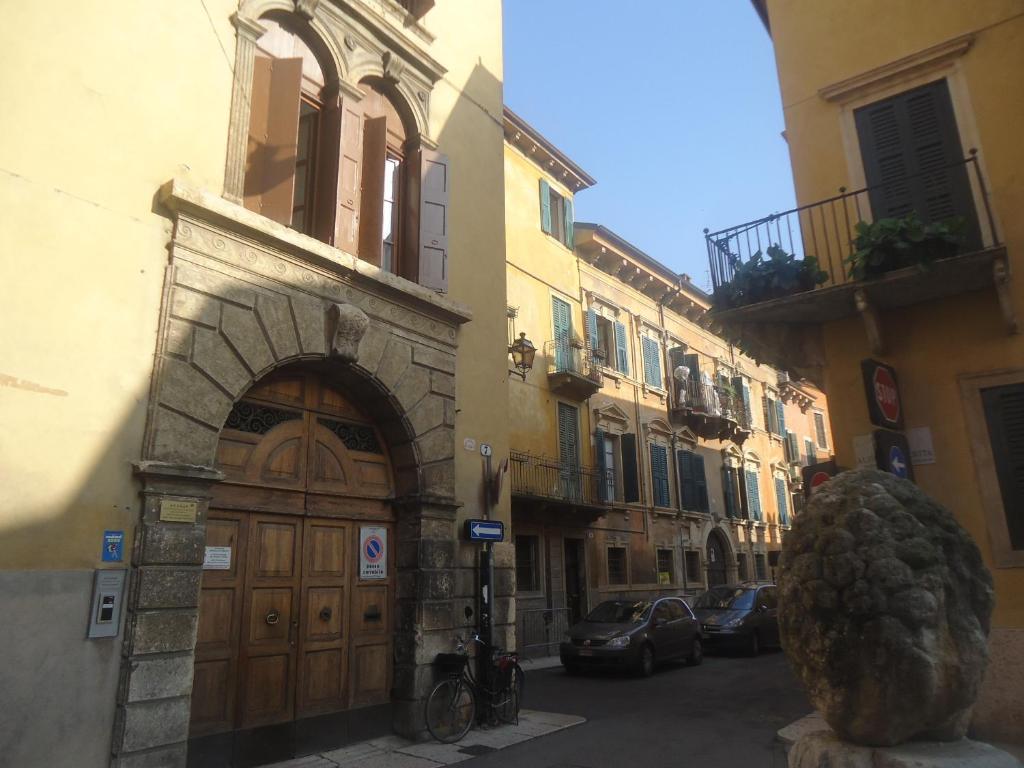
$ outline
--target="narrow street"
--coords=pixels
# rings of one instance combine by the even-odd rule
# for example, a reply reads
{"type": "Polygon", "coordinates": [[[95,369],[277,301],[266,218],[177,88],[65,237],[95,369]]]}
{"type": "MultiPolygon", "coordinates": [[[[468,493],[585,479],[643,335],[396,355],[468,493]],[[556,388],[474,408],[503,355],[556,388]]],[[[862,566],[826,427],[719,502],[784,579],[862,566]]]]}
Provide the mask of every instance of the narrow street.
{"type": "Polygon", "coordinates": [[[756,658],[740,656],[708,656],[701,667],[690,668],[679,662],[663,666],[651,678],[642,679],[623,674],[595,673],[569,678],[560,667],[528,671],[525,707],[586,717],[587,723],[541,738],[532,740],[462,763],[468,767],[528,766],[539,768],[609,768],[616,766],[727,768],[740,765],[752,768],[784,767],[783,755],[775,741],[776,730],[810,712],[811,708],[781,652],[769,651],[756,658]]]}

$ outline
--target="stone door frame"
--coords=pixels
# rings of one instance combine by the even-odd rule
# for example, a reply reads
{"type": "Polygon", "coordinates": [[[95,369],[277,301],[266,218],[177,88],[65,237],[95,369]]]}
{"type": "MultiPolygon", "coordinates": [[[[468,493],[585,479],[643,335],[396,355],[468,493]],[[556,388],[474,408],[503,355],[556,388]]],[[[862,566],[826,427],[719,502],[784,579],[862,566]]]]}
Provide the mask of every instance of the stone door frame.
{"type": "Polygon", "coordinates": [[[457,330],[472,317],[465,307],[208,193],[174,180],[163,189],[160,198],[174,222],[161,311],[142,459],[133,465],[141,486],[142,508],[133,549],[113,743],[114,766],[185,765],[206,519],[212,486],[224,477],[214,468],[217,440],[231,407],[262,377],[291,363],[318,361],[375,417],[391,454],[395,481],[397,595],[392,696],[395,730],[411,737],[423,730],[420,701],[432,683],[433,637],[451,629],[455,549],[454,436],[457,330]]]}

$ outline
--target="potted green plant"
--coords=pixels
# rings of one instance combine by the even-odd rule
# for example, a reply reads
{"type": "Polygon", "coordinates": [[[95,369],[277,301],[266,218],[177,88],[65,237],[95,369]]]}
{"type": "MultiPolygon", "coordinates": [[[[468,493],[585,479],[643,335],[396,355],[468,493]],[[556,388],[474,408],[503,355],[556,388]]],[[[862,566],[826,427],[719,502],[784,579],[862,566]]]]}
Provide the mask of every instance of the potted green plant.
{"type": "Polygon", "coordinates": [[[777,244],[769,245],[764,255],[759,249],[744,263],[733,257],[733,278],[714,292],[714,302],[717,307],[724,308],[737,307],[783,297],[809,290],[825,281],[827,274],[820,269],[817,257],[809,255],[800,260],[777,244]]]}
{"type": "Polygon", "coordinates": [[[961,216],[927,224],[922,223],[916,211],[905,216],[897,218],[882,218],[870,223],[859,221],[855,226],[855,237],[852,242],[853,250],[846,260],[849,277],[854,280],[868,280],[876,278],[890,271],[910,266],[918,266],[926,270],[934,261],[955,255],[962,242],[965,222],[961,216]]]}

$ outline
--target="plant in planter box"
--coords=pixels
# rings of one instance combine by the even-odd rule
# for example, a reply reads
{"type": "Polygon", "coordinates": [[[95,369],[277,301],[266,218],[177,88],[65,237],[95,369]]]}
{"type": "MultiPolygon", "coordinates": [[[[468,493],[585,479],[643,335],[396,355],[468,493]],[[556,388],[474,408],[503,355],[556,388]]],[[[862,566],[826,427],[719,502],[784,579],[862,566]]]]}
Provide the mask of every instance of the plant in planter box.
{"type": "Polygon", "coordinates": [[[923,224],[915,211],[906,216],[898,218],[883,218],[871,223],[860,221],[855,225],[856,236],[852,242],[854,251],[847,257],[848,273],[853,280],[873,279],[893,270],[911,266],[918,266],[925,269],[934,261],[955,255],[962,241],[965,221],[962,217],[955,217],[942,221],[923,224]]]}
{"type": "Polygon", "coordinates": [[[799,260],[776,243],[768,247],[764,256],[760,250],[755,253],[745,262],[733,261],[733,279],[727,284],[722,286],[715,292],[714,301],[716,306],[724,308],[737,307],[786,296],[811,289],[825,281],[827,274],[820,269],[817,258],[811,255],[799,260]]]}

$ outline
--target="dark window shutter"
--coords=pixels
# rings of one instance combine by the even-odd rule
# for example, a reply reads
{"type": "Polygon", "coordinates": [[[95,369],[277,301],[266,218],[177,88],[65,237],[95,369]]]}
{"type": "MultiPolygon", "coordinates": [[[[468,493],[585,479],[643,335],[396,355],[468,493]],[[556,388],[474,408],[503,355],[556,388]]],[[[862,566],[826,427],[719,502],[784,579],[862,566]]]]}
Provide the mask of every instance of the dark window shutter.
{"type": "Polygon", "coordinates": [[[722,477],[723,493],[725,504],[727,517],[732,518],[738,517],[739,509],[739,505],[737,495],[737,471],[734,467],[722,466],[722,477]]]}
{"type": "Polygon", "coordinates": [[[592,309],[586,310],[586,325],[588,338],[588,342],[591,352],[597,351],[599,347],[597,321],[597,313],[592,309]]]}
{"type": "Polygon", "coordinates": [[[819,448],[827,449],[827,440],[825,431],[824,418],[823,414],[815,411],[814,416],[817,443],[819,448]]]}
{"type": "Polygon", "coordinates": [[[751,400],[749,387],[743,377],[737,376],[732,379],[732,386],[736,393],[742,398],[743,410],[740,421],[741,426],[749,428],[752,424],[751,400]]]}
{"type": "Polygon", "coordinates": [[[614,324],[614,329],[617,363],[617,370],[629,376],[629,362],[626,330],[624,324],[616,321],[614,324]]]}
{"type": "Polygon", "coordinates": [[[779,516],[778,524],[785,525],[789,525],[788,514],[788,507],[786,482],[784,479],[776,477],[774,480],[778,512],[779,516]]]}
{"type": "Polygon", "coordinates": [[[642,336],[642,351],[644,367],[644,379],[648,386],[658,387],[661,388],[664,384],[661,373],[660,354],[659,344],[656,340],[646,336],[642,336]]]}
{"type": "Polygon", "coordinates": [[[873,188],[869,195],[874,218],[900,217],[916,210],[923,222],[939,221],[961,215],[967,220],[966,245],[972,249],[980,248],[980,233],[965,164],[947,82],[943,79],[855,110],[854,114],[868,186],[873,188]]]}
{"type": "Polygon", "coordinates": [[[994,461],[1011,545],[1014,550],[1024,549],[1024,383],[982,390],[982,400],[989,431],[994,461]]]}
{"type": "Polygon", "coordinates": [[[614,501],[608,497],[607,490],[607,469],[604,445],[604,440],[605,436],[603,430],[596,429],[594,434],[595,444],[595,455],[599,481],[598,484],[598,497],[603,501],[614,501]]]}
{"type": "Polygon", "coordinates": [[[679,471],[681,490],[681,508],[685,510],[697,510],[697,497],[693,466],[693,453],[685,450],[677,450],[677,464],[679,471]]]}
{"type": "Polygon", "coordinates": [[[420,177],[419,257],[419,283],[426,288],[445,293],[448,287],[447,261],[448,257],[448,208],[450,180],[450,168],[447,156],[432,150],[422,149],[420,153],[421,164],[420,177]]]}
{"type": "Polygon", "coordinates": [[[770,400],[765,394],[762,398],[763,423],[765,431],[772,432],[771,415],[771,410],[773,410],[773,406],[770,407],[770,400]]]}
{"type": "Polygon", "coordinates": [[[762,521],[761,506],[759,493],[758,472],[746,469],[745,474],[748,509],[749,518],[755,521],[762,521]]]}
{"type": "Polygon", "coordinates": [[[559,437],[559,455],[562,465],[566,468],[579,466],[578,410],[570,405],[559,402],[558,407],[559,437]]]}
{"type": "Polygon", "coordinates": [[[670,503],[670,498],[668,476],[667,449],[663,446],[650,443],[650,458],[655,505],[661,507],[668,507],[670,503]]]}
{"type": "Polygon", "coordinates": [[[563,223],[563,241],[566,246],[571,249],[574,247],[574,219],[573,204],[571,198],[564,198],[563,209],[564,218],[563,223]]]}
{"type": "Polygon", "coordinates": [[[539,182],[539,186],[541,221],[541,227],[542,231],[548,234],[552,234],[552,217],[550,193],[550,186],[546,180],[542,178],[539,182]]]}
{"type": "Polygon", "coordinates": [[[387,126],[385,117],[375,117],[364,120],[359,227],[359,258],[377,266],[381,265],[383,222],[383,197],[385,168],[387,153],[387,126]]]}
{"type": "Polygon", "coordinates": [[[245,207],[284,225],[290,225],[293,205],[301,89],[302,59],[272,59],[256,55],[254,63],[247,160],[243,194],[245,207]]]}
{"type": "Polygon", "coordinates": [[[706,512],[710,512],[709,500],[707,486],[704,457],[694,452],[692,462],[694,479],[696,494],[696,507],[699,511],[706,512]]]}
{"type": "Polygon", "coordinates": [[[775,401],[776,413],[776,424],[777,426],[776,433],[781,436],[786,435],[785,414],[784,402],[780,399],[780,400],[775,401]]]}
{"type": "Polygon", "coordinates": [[[806,459],[808,465],[815,464],[817,461],[817,456],[814,441],[809,438],[805,438],[806,459]]]}
{"type": "Polygon", "coordinates": [[[637,459],[637,447],[636,434],[627,433],[620,436],[623,470],[623,493],[625,502],[640,502],[637,459]]]}

